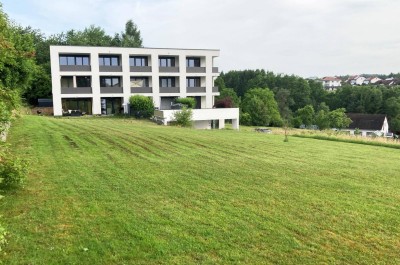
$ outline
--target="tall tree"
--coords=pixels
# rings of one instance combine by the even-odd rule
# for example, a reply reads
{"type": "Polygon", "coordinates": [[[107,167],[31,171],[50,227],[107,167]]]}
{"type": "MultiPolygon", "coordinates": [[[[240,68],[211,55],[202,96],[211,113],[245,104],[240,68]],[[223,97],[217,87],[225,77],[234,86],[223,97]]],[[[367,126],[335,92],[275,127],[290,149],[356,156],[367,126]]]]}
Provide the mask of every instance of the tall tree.
{"type": "Polygon", "coordinates": [[[250,115],[252,125],[261,126],[269,126],[267,125],[282,126],[282,121],[279,113],[278,106],[275,100],[273,92],[266,88],[253,88],[248,91],[245,95],[242,103],[242,107],[243,113],[246,113],[250,115]]]}
{"type": "Polygon", "coordinates": [[[124,47],[142,47],[142,42],[143,42],[140,31],[137,26],[132,20],[128,20],[126,23],[125,28],[125,32],[121,33],[122,39],[121,46],[124,47]]]}

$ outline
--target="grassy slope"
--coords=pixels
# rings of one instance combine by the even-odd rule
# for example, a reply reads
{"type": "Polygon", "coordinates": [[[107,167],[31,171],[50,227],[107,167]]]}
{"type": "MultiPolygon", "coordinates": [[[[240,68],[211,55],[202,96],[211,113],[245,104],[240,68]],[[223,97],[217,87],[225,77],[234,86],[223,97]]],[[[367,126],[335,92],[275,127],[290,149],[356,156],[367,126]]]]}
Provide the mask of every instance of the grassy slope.
{"type": "Polygon", "coordinates": [[[0,259],[6,264],[80,264],[219,263],[303,263],[400,263],[400,203],[399,150],[380,147],[290,137],[290,143],[283,143],[283,136],[231,131],[202,131],[159,126],[130,120],[106,119],[61,119],[27,116],[14,123],[9,139],[16,151],[31,161],[32,171],[25,189],[2,199],[0,209],[3,214],[3,222],[10,232],[9,243],[0,259]]]}

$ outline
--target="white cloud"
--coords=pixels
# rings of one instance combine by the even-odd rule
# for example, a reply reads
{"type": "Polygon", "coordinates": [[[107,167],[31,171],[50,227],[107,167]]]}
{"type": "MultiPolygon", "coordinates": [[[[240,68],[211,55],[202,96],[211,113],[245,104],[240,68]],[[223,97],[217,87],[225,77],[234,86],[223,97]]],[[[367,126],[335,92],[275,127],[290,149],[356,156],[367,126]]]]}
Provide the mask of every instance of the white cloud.
{"type": "Polygon", "coordinates": [[[270,0],[201,0],[152,0],[144,1],[122,0],[109,1],[101,0],[29,0],[29,13],[25,10],[12,9],[12,0],[3,1],[6,13],[10,5],[10,15],[22,23],[41,29],[46,33],[56,33],[70,29],[81,29],[92,24],[103,27],[110,34],[122,31],[125,23],[129,19],[133,19],[141,30],[145,46],[156,47],[219,48],[221,52],[220,65],[223,70],[257,68],[306,76],[360,73],[384,73],[400,71],[400,62],[394,59],[400,56],[400,37],[396,32],[396,26],[400,24],[400,18],[396,13],[400,6],[400,1],[390,0],[285,0],[278,1],[270,0]]]}

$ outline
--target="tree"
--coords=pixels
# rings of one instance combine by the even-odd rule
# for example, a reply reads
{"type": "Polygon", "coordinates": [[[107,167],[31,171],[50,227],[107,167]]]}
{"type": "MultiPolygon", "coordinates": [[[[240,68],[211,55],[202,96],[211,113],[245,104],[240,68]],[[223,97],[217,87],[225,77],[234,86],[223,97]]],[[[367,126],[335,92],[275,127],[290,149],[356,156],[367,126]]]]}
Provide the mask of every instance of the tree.
{"type": "Polygon", "coordinates": [[[330,126],[334,128],[336,128],[340,130],[349,126],[352,121],[345,113],[346,110],[343,108],[339,108],[329,113],[329,118],[330,126]]]}
{"type": "Polygon", "coordinates": [[[195,108],[196,104],[196,100],[193,98],[187,97],[189,98],[178,98],[174,101],[177,103],[183,104],[184,105],[188,108],[195,108]]]}
{"type": "Polygon", "coordinates": [[[400,114],[397,115],[397,116],[390,119],[389,123],[389,127],[391,131],[396,133],[399,134],[400,132],[400,114]]]}
{"type": "Polygon", "coordinates": [[[279,113],[278,106],[275,100],[273,92],[266,88],[253,88],[248,91],[245,95],[242,104],[242,109],[244,113],[248,113],[251,117],[251,124],[258,126],[266,126],[270,125],[279,126],[282,124],[282,121],[279,113]]]}
{"type": "MultiPolygon", "coordinates": [[[[230,107],[239,107],[240,105],[240,99],[237,95],[235,91],[231,88],[224,88],[220,90],[220,96],[216,97],[216,101],[222,100],[226,99],[231,101],[232,102],[232,106],[230,107]],[[227,99],[228,98],[230,99],[227,99]]],[[[224,81],[221,78],[222,82],[224,81]]]]}
{"type": "Polygon", "coordinates": [[[146,96],[138,95],[134,95],[136,96],[131,96],[129,100],[130,104],[131,113],[137,118],[148,118],[154,115],[154,104],[152,98],[146,96]]]}
{"type": "Polygon", "coordinates": [[[384,111],[390,118],[393,117],[393,118],[400,114],[400,98],[392,97],[388,99],[387,99],[384,105],[384,111]]]}
{"type": "Polygon", "coordinates": [[[128,20],[126,23],[125,28],[125,32],[121,34],[122,38],[121,45],[123,47],[142,47],[142,44],[143,40],[142,40],[140,31],[137,27],[137,26],[132,20],[128,20]]]}
{"type": "Polygon", "coordinates": [[[301,124],[306,126],[307,127],[311,126],[314,122],[315,111],[312,105],[306,105],[305,107],[301,108],[296,111],[296,117],[301,123],[301,124]]]}

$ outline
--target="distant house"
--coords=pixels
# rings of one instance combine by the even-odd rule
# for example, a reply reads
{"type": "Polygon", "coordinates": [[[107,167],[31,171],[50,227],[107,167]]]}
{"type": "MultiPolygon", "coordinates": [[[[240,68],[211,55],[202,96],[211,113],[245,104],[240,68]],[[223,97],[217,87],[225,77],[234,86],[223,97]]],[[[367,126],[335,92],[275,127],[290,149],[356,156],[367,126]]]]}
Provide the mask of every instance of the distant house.
{"type": "Polygon", "coordinates": [[[334,91],[339,87],[341,86],[341,79],[340,79],[336,77],[324,77],[322,80],[323,87],[327,90],[330,91],[334,91]]]}
{"type": "Polygon", "coordinates": [[[364,85],[374,84],[381,80],[380,78],[376,77],[368,77],[370,78],[366,78],[363,82],[364,85]]]}
{"type": "Polygon", "coordinates": [[[361,85],[365,82],[364,81],[366,78],[362,76],[357,75],[355,76],[350,76],[347,80],[348,83],[354,86],[355,85],[361,85]]]}
{"type": "Polygon", "coordinates": [[[382,135],[383,136],[389,133],[389,128],[387,118],[385,114],[371,114],[351,113],[346,114],[352,121],[348,128],[347,128],[342,131],[349,131],[350,135],[354,135],[356,129],[360,129],[359,130],[362,136],[382,135]]]}

